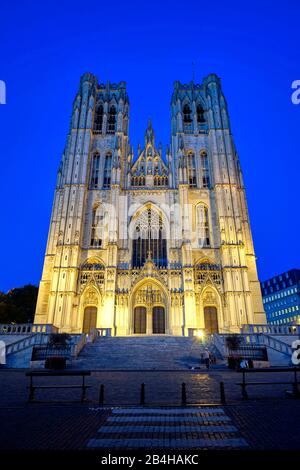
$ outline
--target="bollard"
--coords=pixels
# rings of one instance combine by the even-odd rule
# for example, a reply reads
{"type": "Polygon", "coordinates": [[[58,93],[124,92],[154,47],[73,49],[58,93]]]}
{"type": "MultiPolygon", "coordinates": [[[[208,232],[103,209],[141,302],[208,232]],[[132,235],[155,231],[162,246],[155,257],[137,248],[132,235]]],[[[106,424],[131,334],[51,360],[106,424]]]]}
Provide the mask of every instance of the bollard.
{"type": "Polygon", "coordinates": [[[182,383],[181,398],[181,402],[182,406],[185,406],[187,404],[186,389],[186,384],[184,383],[182,383]]]}
{"type": "Polygon", "coordinates": [[[300,395],[298,387],[297,374],[297,370],[298,369],[294,368],[294,374],[293,391],[293,395],[295,398],[299,398],[300,395]]]}
{"type": "Polygon", "coordinates": [[[141,385],[140,400],[140,405],[145,405],[145,385],[143,382],[141,385]]]}
{"type": "Polygon", "coordinates": [[[99,398],[99,405],[103,405],[104,403],[104,385],[102,384],[100,385],[99,398]]]}
{"type": "Polygon", "coordinates": [[[243,373],[242,388],[242,395],[243,399],[247,400],[248,398],[248,394],[246,388],[246,381],[245,372],[243,369],[243,373]]]}
{"type": "Polygon", "coordinates": [[[220,400],[222,404],[225,404],[226,402],[225,390],[224,383],[222,380],[220,383],[220,400]]]}

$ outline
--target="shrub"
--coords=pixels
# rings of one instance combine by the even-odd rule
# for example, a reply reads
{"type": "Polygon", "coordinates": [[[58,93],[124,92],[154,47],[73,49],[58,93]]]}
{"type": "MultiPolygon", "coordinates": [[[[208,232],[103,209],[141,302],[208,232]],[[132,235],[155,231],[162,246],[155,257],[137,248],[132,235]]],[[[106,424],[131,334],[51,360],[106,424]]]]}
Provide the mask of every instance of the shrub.
{"type": "Polygon", "coordinates": [[[70,339],[70,335],[66,333],[52,333],[50,336],[49,340],[49,344],[50,346],[59,347],[65,347],[67,346],[70,339]]]}
{"type": "Polygon", "coordinates": [[[230,351],[234,351],[238,350],[242,342],[242,340],[241,336],[237,334],[232,334],[234,335],[227,336],[226,339],[226,345],[230,351]]]}

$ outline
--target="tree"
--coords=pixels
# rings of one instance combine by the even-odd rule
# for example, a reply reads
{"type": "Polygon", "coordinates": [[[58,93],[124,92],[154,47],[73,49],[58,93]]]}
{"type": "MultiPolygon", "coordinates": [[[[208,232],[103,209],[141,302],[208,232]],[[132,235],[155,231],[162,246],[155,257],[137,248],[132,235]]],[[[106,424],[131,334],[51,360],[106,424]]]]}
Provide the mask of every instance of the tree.
{"type": "Polygon", "coordinates": [[[241,344],[242,340],[241,336],[237,334],[232,334],[234,335],[227,336],[226,339],[226,344],[227,348],[231,351],[235,351],[238,350],[241,344]]]}
{"type": "Polygon", "coordinates": [[[28,284],[22,287],[18,288],[11,289],[7,294],[0,292],[0,323],[32,323],[34,319],[35,308],[37,299],[38,289],[36,286],[28,284]]]}

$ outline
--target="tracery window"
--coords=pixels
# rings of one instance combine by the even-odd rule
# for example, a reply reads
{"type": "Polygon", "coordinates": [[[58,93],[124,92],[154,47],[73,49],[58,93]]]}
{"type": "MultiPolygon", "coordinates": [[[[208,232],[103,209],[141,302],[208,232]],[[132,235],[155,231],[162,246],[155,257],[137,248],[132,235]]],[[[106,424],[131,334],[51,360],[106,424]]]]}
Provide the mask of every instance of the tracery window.
{"type": "Polygon", "coordinates": [[[201,166],[202,174],[202,184],[203,188],[209,188],[210,186],[209,166],[207,153],[204,150],[200,155],[201,166]]]}
{"type": "Polygon", "coordinates": [[[187,163],[188,179],[188,183],[190,187],[195,187],[197,186],[196,169],[196,165],[195,156],[193,152],[189,152],[188,156],[187,157],[187,163]]]}
{"type": "Polygon", "coordinates": [[[197,205],[196,210],[196,228],[197,232],[198,244],[201,247],[206,247],[210,246],[210,239],[209,220],[208,207],[201,203],[197,205]]]}
{"type": "Polygon", "coordinates": [[[103,181],[103,188],[105,189],[109,189],[111,185],[111,171],[112,159],[112,155],[109,153],[108,153],[105,158],[104,168],[103,181]]]}
{"type": "Polygon", "coordinates": [[[105,268],[103,264],[99,263],[91,263],[87,262],[81,266],[80,275],[80,285],[83,286],[92,280],[96,282],[96,284],[100,285],[100,286],[104,284],[104,276],[105,268]]]}
{"type": "Polygon", "coordinates": [[[183,122],[186,123],[190,123],[192,122],[191,113],[191,109],[189,105],[187,104],[185,104],[183,108],[183,122]]]}
{"type": "Polygon", "coordinates": [[[104,215],[102,206],[98,206],[93,209],[92,218],[91,235],[90,246],[95,248],[99,248],[102,247],[103,243],[104,229],[104,215]]]}
{"type": "Polygon", "coordinates": [[[143,266],[149,254],[157,267],[167,267],[167,249],[166,234],[163,225],[162,216],[156,211],[150,208],[146,209],[148,210],[143,211],[136,222],[133,242],[132,259],[132,266],[135,268],[143,266]]]}
{"type": "Polygon", "coordinates": [[[204,283],[207,278],[208,274],[211,279],[216,285],[220,285],[222,281],[221,269],[220,265],[208,263],[199,263],[195,268],[195,283],[200,285],[204,283]]]}
{"type": "Polygon", "coordinates": [[[197,120],[198,124],[202,124],[206,122],[205,117],[205,112],[201,104],[198,104],[196,109],[197,113],[197,120]]]}
{"type": "Polygon", "coordinates": [[[107,132],[112,134],[115,133],[116,129],[116,108],[113,104],[109,109],[108,115],[107,132]]]}
{"type": "Polygon", "coordinates": [[[103,115],[103,106],[102,104],[98,104],[95,111],[94,122],[94,131],[96,131],[98,133],[102,133],[103,115]]]}
{"type": "Polygon", "coordinates": [[[97,152],[97,154],[93,155],[92,161],[91,180],[90,187],[93,189],[97,188],[99,183],[99,179],[100,163],[100,156],[97,152]]]}

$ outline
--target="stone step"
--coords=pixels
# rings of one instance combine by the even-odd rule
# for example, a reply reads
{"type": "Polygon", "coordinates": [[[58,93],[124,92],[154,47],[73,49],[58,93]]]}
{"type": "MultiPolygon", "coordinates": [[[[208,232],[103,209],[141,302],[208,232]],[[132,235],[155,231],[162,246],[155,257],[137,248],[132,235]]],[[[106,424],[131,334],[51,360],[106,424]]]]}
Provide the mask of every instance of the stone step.
{"type": "Polygon", "coordinates": [[[153,335],[151,336],[109,337],[100,337],[96,339],[94,343],[88,343],[83,350],[74,364],[76,368],[89,368],[95,370],[111,369],[126,370],[154,369],[171,370],[185,370],[199,365],[202,351],[203,353],[205,346],[198,338],[153,335]]]}

